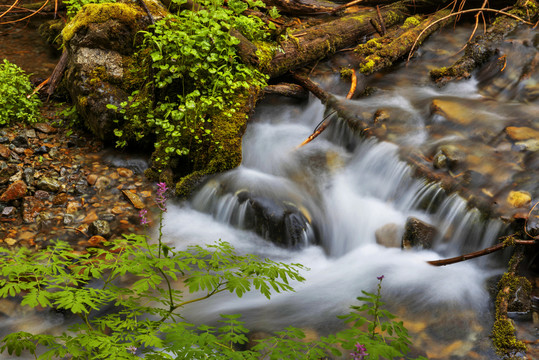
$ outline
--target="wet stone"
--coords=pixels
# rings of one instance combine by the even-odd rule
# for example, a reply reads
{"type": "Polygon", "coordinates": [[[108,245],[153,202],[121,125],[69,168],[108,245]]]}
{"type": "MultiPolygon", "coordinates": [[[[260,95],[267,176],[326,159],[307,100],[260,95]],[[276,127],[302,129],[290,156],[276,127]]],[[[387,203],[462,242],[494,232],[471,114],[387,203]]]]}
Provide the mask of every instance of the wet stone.
{"type": "Polygon", "coordinates": [[[102,220],[97,220],[92,222],[89,226],[88,231],[90,235],[97,235],[101,236],[106,237],[111,234],[110,233],[110,226],[108,221],[102,220]]]}
{"type": "Polygon", "coordinates": [[[432,243],[437,233],[437,231],[433,226],[413,217],[409,217],[406,222],[404,234],[402,238],[402,248],[407,250],[413,248],[428,249],[432,248],[432,243]]]}
{"type": "Polygon", "coordinates": [[[34,169],[30,167],[26,167],[28,168],[24,168],[23,172],[24,180],[25,181],[27,185],[33,185],[34,183],[34,169]]]}
{"type": "Polygon", "coordinates": [[[9,138],[5,136],[0,136],[0,144],[4,144],[9,143],[9,138]]]}
{"type": "Polygon", "coordinates": [[[0,144],[0,157],[7,159],[9,159],[11,152],[11,151],[7,146],[0,144]]]}
{"type": "Polygon", "coordinates": [[[35,123],[34,125],[33,123],[33,128],[41,132],[46,134],[53,133],[57,132],[57,129],[46,123],[35,123]]]}
{"type": "Polygon", "coordinates": [[[387,247],[399,248],[401,247],[402,231],[402,226],[392,223],[383,226],[376,230],[375,233],[376,242],[380,245],[387,247]]]}
{"type": "Polygon", "coordinates": [[[12,206],[7,206],[2,210],[1,214],[4,216],[10,216],[14,215],[16,208],[12,206]]]}
{"type": "Polygon", "coordinates": [[[21,147],[21,148],[29,146],[28,145],[28,140],[25,136],[21,135],[19,135],[15,137],[11,143],[13,145],[16,147],[21,147]]]}
{"type": "Polygon", "coordinates": [[[111,179],[105,176],[101,176],[97,178],[97,179],[94,186],[95,188],[98,192],[102,192],[103,191],[109,187],[112,181],[111,179]]]}
{"type": "Polygon", "coordinates": [[[41,177],[37,183],[37,186],[39,189],[51,192],[56,192],[60,189],[61,185],[59,181],[55,179],[48,177],[41,177]]]}
{"type": "Polygon", "coordinates": [[[9,185],[5,192],[0,196],[0,201],[3,202],[7,202],[18,199],[22,198],[26,193],[27,191],[27,185],[21,180],[19,180],[9,185]]]}
{"type": "Polygon", "coordinates": [[[38,154],[44,154],[49,152],[49,148],[48,147],[43,145],[44,146],[41,146],[36,149],[35,148],[35,153],[38,154]]]}
{"type": "Polygon", "coordinates": [[[27,224],[33,223],[35,219],[39,212],[43,209],[44,205],[42,201],[31,196],[24,197],[23,206],[23,221],[27,224]]]}
{"type": "Polygon", "coordinates": [[[531,194],[525,191],[510,191],[510,192],[507,198],[507,202],[513,207],[517,208],[527,206],[531,201],[531,194]]]}
{"type": "Polygon", "coordinates": [[[67,193],[59,193],[52,199],[53,205],[61,205],[66,204],[68,200],[68,196],[67,193]]]}
{"type": "Polygon", "coordinates": [[[114,214],[108,213],[103,213],[98,215],[99,219],[102,220],[106,221],[111,222],[115,220],[115,218],[114,214]]]}
{"type": "Polygon", "coordinates": [[[75,216],[71,214],[64,214],[63,217],[63,223],[66,227],[67,226],[71,225],[75,223],[75,216]]]}
{"type": "Polygon", "coordinates": [[[25,136],[28,138],[34,138],[36,137],[36,133],[34,129],[29,129],[25,131],[25,136]]]}

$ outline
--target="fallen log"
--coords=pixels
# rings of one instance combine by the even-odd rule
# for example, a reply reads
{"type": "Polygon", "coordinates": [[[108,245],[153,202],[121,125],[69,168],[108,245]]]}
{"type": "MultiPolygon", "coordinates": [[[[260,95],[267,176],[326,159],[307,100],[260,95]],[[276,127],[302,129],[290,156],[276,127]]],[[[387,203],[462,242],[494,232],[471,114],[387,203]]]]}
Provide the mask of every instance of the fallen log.
{"type": "Polygon", "coordinates": [[[439,11],[420,22],[417,17],[408,18],[406,22],[398,29],[391,33],[377,39],[372,39],[365,43],[357,46],[355,50],[361,57],[359,68],[360,72],[367,75],[391,66],[396,61],[404,57],[409,53],[416,42],[421,43],[429,36],[433,33],[451,22],[448,18],[443,21],[437,22],[437,20],[444,18],[451,12],[447,9],[439,11]],[[435,26],[430,26],[436,22],[435,26]]]}
{"type": "Polygon", "coordinates": [[[317,0],[303,0],[299,1],[293,0],[262,0],[267,6],[268,8],[275,6],[280,12],[292,15],[312,15],[322,13],[331,13],[335,8],[339,7],[339,5],[329,1],[317,0]]]}
{"type": "MultiPolygon", "coordinates": [[[[497,45],[499,43],[522,22],[534,25],[521,17],[526,17],[532,21],[538,17],[539,13],[539,3],[535,0],[518,0],[514,9],[506,13],[491,9],[477,9],[477,11],[489,11],[501,13],[487,30],[484,34],[476,36],[475,39],[467,44],[464,55],[452,65],[448,67],[443,67],[431,70],[430,75],[435,82],[442,85],[450,81],[470,78],[472,71],[485,63],[494,55],[498,52],[497,45]]],[[[499,62],[500,70],[504,67],[504,62],[499,62]]],[[[465,10],[470,13],[473,9],[465,10]]]]}
{"type": "MultiPolygon", "coordinates": [[[[259,69],[271,77],[276,77],[284,74],[289,71],[303,67],[308,64],[318,60],[341,49],[355,46],[362,38],[373,34],[376,30],[372,26],[369,20],[378,18],[375,8],[361,13],[346,15],[337,19],[288,34],[286,39],[277,45],[265,44],[258,46],[257,56],[260,64],[259,69]]],[[[387,27],[403,22],[407,9],[403,2],[398,2],[379,10],[387,27]]],[[[250,60],[242,58],[242,60],[252,64],[250,60]]]]}
{"type": "Polygon", "coordinates": [[[526,351],[526,345],[518,340],[515,335],[515,329],[511,321],[508,317],[508,313],[511,299],[513,300],[517,297],[522,299],[530,296],[531,289],[531,285],[528,280],[524,277],[517,275],[519,265],[524,257],[522,247],[518,247],[509,263],[508,270],[502,277],[498,284],[499,291],[496,297],[496,307],[495,320],[493,328],[492,340],[498,354],[504,357],[511,357],[516,353],[520,351],[526,351]]]}

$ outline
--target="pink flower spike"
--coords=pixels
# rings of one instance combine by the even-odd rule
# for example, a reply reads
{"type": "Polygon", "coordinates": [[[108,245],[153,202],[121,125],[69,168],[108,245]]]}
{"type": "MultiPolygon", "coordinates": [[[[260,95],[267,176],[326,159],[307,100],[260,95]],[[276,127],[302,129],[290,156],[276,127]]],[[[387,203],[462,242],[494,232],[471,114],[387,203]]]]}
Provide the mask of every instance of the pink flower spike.
{"type": "Polygon", "coordinates": [[[147,216],[147,210],[144,208],[139,211],[139,213],[140,221],[141,225],[147,225],[149,222],[147,216]]]}

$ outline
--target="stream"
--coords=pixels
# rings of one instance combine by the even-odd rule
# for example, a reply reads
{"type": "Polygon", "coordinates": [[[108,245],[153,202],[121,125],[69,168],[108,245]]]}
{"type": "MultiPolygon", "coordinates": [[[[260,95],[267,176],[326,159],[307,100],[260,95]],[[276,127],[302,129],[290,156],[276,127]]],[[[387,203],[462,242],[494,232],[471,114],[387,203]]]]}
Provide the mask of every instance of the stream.
{"type": "MultiPolygon", "coordinates": [[[[496,219],[485,219],[477,209],[469,209],[465,200],[457,195],[447,195],[439,185],[414,178],[411,169],[399,157],[400,153],[414,149],[425,150],[447,141],[483,149],[484,139],[476,133],[501,131],[514,118],[525,117],[536,122],[538,110],[537,71],[526,81],[515,80],[513,69],[517,69],[526,57],[535,56],[538,47],[524,44],[507,55],[508,69],[494,77],[487,68],[472,78],[439,88],[429,82],[428,69],[451,63],[471,31],[466,27],[440,32],[423,46],[417,59],[408,66],[400,65],[385,74],[360,79],[362,86],[377,89],[372,95],[347,101],[365,118],[372,118],[380,108],[389,114],[387,142],[363,138],[353,133],[338,117],[333,119],[330,127],[318,138],[302,148],[296,148],[327,115],[324,107],[315,97],[306,102],[270,97],[259,104],[243,138],[243,164],[238,168],[212,177],[188,201],[171,203],[165,216],[164,241],[180,249],[192,244],[212,243],[220,239],[229,242],[241,253],[251,253],[277,261],[303,264],[311,270],[304,272],[305,283],[292,284],[296,292],[273,295],[271,300],[252,292],[240,298],[224,293],[188,307],[184,315],[189,321],[212,324],[223,314],[243,314],[242,319],[254,333],[279,330],[289,326],[301,327],[311,336],[324,335],[343,326],[336,316],[346,314],[363,290],[374,292],[380,275],[384,275],[382,292],[387,308],[398,316],[409,330],[415,350],[431,359],[497,359],[489,339],[493,318],[492,279],[503,272],[507,254],[499,254],[442,267],[430,266],[427,262],[485,248],[494,244],[507,230],[505,224],[496,219]],[[408,217],[415,217],[437,228],[432,249],[403,251],[398,247],[378,245],[376,233],[391,228],[389,237],[400,240],[408,217]],[[430,110],[434,99],[449,101],[466,109],[475,122],[460,128],[430,110]],[[283,227],[277,230],[260,223],[260,211],[267,216],[281,217],[283,227]]],[[[513,169],[504,158],[488,158],[478,153],[479,162],[490,167],[481,186],[502,191],[511,180],[513,169]]],[[[334,70],[342,65],[336,60],[320,64],[313,77],[326,89],[344,98],[349,86],[334,70]]],[[[523,30],[514,39],[534,39],[533,31],[523,30]]],[[[50,318],[42,324],[46,327],[61,323],[61,319],[50,318]]]]}
{"type": "MultiPolygon", "coordinates": [[[[409,329],[413,338],[413,346],[423,350],[432,359],[497,358],[490,346],[489,334],[493,316],[493,302],[487,290],[487,280],[503,271],[502,255],[487,257],[443,267],[429,266],[426,261],[453,256],[491,246],[504,234],[505,226],[501,221],[484,219],[477,209],[468,209],[465,201],[457,195],[447,196],[439,186],[412,177],[410,168],[398,158],[403,148],[424,148],[446,139],[470,140],[466,133],[453,129],[432,137],[433,123],[438,133],[445,126],[444,121],[429,113],[429,105],[435,99],[447,99],[466,107],[470,113],[488,117],[492,127],[503,127],[511,117],[521,113],[537,114],[537,101],[515,103],[527,96],[525,84],[510,84],[492,100],[492,81],[485,74],[439,88],[429,83],[427,68],[432,68],[440,58],[433,41],[423,48],[420,60],[407,67],[403,65],[383,77],[367,79],[367,86],[377,87],[377,91],[369,97],[350,101],[350,105],[371,114],[381,107],[388,109],[394,122],[399,122],[401,130],[392,135],[393,143],[360,138],[338,119],[334,119],[329,129],[320,137],[300,149],[296,148],[326,116],[323,105],[313,97],[307,104],[270,98],[260,105],[244,136],[242,165],[236,169],[214,177],[197,192],[190,202],[173,205],[165,216],[165,240],[180,249],[192,243],[211,243],[219,239],[229,242],[241,253],[254,253],[263,258],[302,264],[311,269],[304,274],[307,282],[294,285],[296,292],[276,295],[269,301],[257,294],[247,294],[240,299],[222,294],[187,309],[187,318],[196,322],[214,322],[220,313],[241,313],[248,326],[255,331],[279,330],[292,325],[310,330],[315,334],[325,334],[340,327],[335,316],[344,314],[363,290],[374,292],[378,276],[384,275],[383,298],[409,329]],[[375,233],[388,224],[394,224],[399,238],[410,215],[435,226],[438,231],[432,249],[406,251],[377,244],[375,233]],[[284,235],[259,225],[260,207],[267,216],[284,217],[284,235]],[[274,242],[292,245],[292,249],[274,244],[274,242]],[[296,223],[304,224],[299,231],[296,223]]],[[[456,51],[456,38],[464,39],[470,29],[460,28],[454,32],[438,34],[435,42],[451,44],[443,50],[450,52],[452,40],[456,51]]],[[[343,93],[346,87],[336,74],[316,79],[327,89],[343,93]]],[[[499,163],[499,173],[506,165],[499,163]]],[[[492,159],[482,158],[493,166],[492,159]]]]}

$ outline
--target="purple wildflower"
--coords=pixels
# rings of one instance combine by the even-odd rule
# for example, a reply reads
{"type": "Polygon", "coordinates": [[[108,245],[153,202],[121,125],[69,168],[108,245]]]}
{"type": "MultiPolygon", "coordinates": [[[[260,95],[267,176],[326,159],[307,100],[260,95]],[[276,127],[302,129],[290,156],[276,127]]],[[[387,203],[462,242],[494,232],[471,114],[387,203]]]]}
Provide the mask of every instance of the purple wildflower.
{"type": "Polygon", "coordinates": [[[384,275],[382,275],[376,278],[381,281],[382,280],[384,279],[384,275]]]}
{"type": "Polygon", "coordinates": [[[157,194],[155,200],[154,200],[161,211],[165,212],[167,211],[166,204],[167,199],[166,195],[165,195],[168,190],[166,183],[162,182],[161,182],[157,184],[158,190],[157,188],[157,194]]]}
{"type": "Polygon", "coordinates": [[[145,225],[149,223],[149,221],[147,217],[147,210],[144,208],[139,211],[139,213],[140,221],[141,225],[145,225]]]}
{"type": "Polygon", "coordinates": [[[132,354],[135,355],[137,350],[137,347],[133,346],[130,346],[126,348],[127,351],[132,354]]]}
{"type": "Polygon", "coordinates": [[[366,348],[364,345],[357,343],[356,346],[356,351],[355,351],[349,354],[352,356],[353,360],[363,360],[365,356],[366,356],[370,355],[366,352],[366,348]]]}

